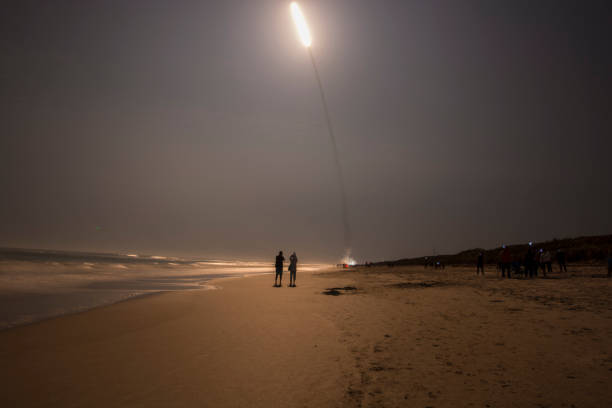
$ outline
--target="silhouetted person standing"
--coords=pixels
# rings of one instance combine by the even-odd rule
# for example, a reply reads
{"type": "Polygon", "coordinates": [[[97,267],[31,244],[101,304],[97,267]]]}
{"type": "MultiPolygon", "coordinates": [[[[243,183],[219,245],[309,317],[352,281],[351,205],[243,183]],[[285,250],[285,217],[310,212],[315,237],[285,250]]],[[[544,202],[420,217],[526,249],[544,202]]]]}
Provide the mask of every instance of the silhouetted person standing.
{"type": "Polygon", "coordinates": [[[536,267],[535,260],[535,255],[532,247],[530,243],[527,252],[525,255],[524,263],[525,269],[525,277],[533,277],[534,275],[534,268],[536,267]]]}
{"type": "Polygon", "coordinates": [[[510,252],[508,248],[504,246],[504,247],[501,253],[501,264],[502,278],[505,277],[507,271],[507,277],[510,278],[511,276],[511,268],[512,260],[510,252]]]}
{"type": "Polygon", "coordinates": [[[275,287],[281,286],[282,282],[283,264],[283,263],[285,259],[282,251],[279,251],[279,253],[276,257],[275,265],[276,269],[275,282],[275,287]],[[278,285],[277,283],[277,279],[279,279],[278,285]]]}
{"type": "Polygon", "coordinates": [[[552,273],[552,257],[551,252],[547,250],[542,254],[541,259],[542,268],[543,272],[545,278],[547,273],[552,273]]]}
{"type": "Polygon", "coordinates": [[[290,276],[290,283],[289,287],[293,287],[297,286],[295,284],[297,268],[298,259],[295,252],[294,251],[290,257],[290,264],[288,270],[289,268],[290,276]]]}
{"type": "Polygon", "coordinates": [[[534,264],[533,269],[535,278],[536,277],[538,277],[538,272],[540,268],[540,265],[541,257],[543,250],[541,249],[538,250],[537,249],[534,255],[534,264]]]}
{"type": "Polygon", "coordinates": [[[484,277],[484,256],[482,252],[481,251],[478,255],[477,260],[477,275],[478,275],[480,271],[484,277]]]}
{"type": "Polygon", "coordinates": [[[560,272],[563,273],[563,272],[567,273],[567,270],[565,257],[565,253],[563,250],[559,249],[560,250],[557,250],[556,258],[560,268],[560,272]]]}

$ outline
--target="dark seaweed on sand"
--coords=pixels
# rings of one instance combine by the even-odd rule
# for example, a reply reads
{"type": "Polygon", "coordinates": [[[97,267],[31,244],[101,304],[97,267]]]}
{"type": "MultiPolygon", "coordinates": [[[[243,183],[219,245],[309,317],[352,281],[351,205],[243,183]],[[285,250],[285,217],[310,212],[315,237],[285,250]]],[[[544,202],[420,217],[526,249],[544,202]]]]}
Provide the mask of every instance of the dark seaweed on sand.
{"type": "Polygon", "coordinates": [[[357,287],[347,286],[346,287],[339,288],[341,287],[332,288],[328,288],[323,292],[322,293],[326,295],[337,296],[338,296],[344,293],[345,294],[348,292],[353,292],[357,290],[357,287]]]}

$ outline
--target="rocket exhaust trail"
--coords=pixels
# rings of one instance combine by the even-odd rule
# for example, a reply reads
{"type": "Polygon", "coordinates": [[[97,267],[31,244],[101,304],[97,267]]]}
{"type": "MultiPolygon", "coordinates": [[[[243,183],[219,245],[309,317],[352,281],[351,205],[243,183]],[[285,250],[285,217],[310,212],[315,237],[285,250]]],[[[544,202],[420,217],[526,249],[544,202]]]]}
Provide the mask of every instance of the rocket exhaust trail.
{"type": "Polygon", "coordinates": [[[296,2],[291,2],[290,7],[291,15],[296,26],[302,44],[308,49],[308,53],[311,61],[319,89],[324,111],[331,143],[333,150],[334,162],[340,187],[341,197],[342,218],[344,230],[344,244],[345,254],[342,263],[352,263],[351,254],[351,233],[348,216],[348,209],[342,168],[340,163],[336,141],[329,111],[322,83],[316,63],[311,48],[312,42],[312,38],[305,18],[296,2]]]}
{"type": "Polygon", "coordinates": [[[348,208],[343,175],[342,169],[340,161],[334,132],[321,79],[319,73],[311,48],[308,46],[308,52],[313,68],[319,89],[325,115],[329,135],[333,150],[334,161],[341,194],[341,203],[343,227],[344,231],[343,237],[344,237],[345,263],[349,263],[351,252],[351,232],[348,215],[348,208]]]}

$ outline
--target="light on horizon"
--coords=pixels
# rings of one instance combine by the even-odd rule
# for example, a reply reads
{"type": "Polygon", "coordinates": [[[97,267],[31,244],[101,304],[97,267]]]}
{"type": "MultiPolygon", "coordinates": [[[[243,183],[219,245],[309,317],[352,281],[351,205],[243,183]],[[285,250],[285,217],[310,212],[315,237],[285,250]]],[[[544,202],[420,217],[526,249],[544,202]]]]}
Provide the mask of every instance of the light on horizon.
{"type": "Polygon", "coordinates": [[[299,36],[302,43],[305,47],[310,47],[312,43],[312,38],[305,18],[296,2],[292,2],[290,6],[291,14],[294,22],[298,31],[299,36]]]}

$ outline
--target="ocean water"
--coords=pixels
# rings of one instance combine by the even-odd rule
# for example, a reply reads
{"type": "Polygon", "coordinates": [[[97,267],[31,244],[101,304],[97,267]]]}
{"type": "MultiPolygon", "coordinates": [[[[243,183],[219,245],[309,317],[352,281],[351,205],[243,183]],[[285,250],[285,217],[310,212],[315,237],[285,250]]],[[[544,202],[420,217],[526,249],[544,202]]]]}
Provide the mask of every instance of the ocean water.
{"type": "MultiPolygon", "coordinates": [[[[213,278],[273,273],[273,263],[188,259],[136,254],[108,254],[6,249],[0,249],[0,330],[53,317],[87,310],[96,307],[110,304],[138,296],[166,291],[187,290],[209,290],[217,288],[207,283],[213,278]]],[[[322,265],[300,265],[302,271],[320,269],[322,265]]]]}

